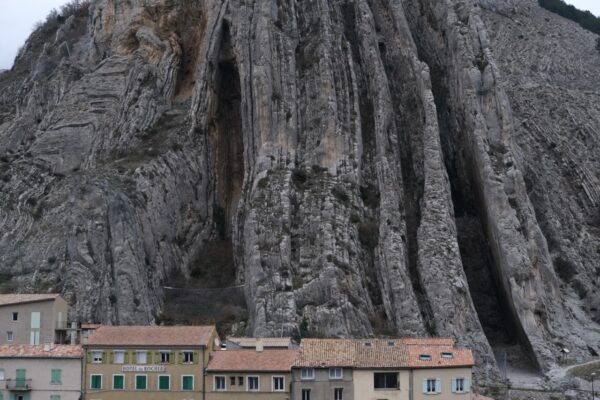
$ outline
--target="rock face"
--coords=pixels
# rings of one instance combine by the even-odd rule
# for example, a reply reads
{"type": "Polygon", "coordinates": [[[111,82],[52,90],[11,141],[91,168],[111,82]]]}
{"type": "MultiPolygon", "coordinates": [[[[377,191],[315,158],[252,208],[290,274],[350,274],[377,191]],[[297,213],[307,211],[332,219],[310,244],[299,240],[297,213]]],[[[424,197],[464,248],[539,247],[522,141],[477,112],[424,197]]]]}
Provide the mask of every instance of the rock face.
{"type": "Polygon", "coordinates": [[[10,71],[0,74],[0,266],[2,291],[59,291],[74,305],[74,318],[103,323],[153,323],[164,307],[166,281],[176,272],[190,278],[197,264],[231,260],[235,273],[228,284],[243,285],[248,310],[247,335],[307,334],[333,336],[406,335],[448,335],[475,349],[480,382],[500,377],[494,353],[508,352],[512,361],[546,371],[558,362],[563,346],[582,358],[600,353],[600,82],[600,56],[594,49],[594,35],[538,7],[534,0],[267,0],[255,2],[236,0],[96,0],[85,10],[47,23],[33,34],[10,71]]]}

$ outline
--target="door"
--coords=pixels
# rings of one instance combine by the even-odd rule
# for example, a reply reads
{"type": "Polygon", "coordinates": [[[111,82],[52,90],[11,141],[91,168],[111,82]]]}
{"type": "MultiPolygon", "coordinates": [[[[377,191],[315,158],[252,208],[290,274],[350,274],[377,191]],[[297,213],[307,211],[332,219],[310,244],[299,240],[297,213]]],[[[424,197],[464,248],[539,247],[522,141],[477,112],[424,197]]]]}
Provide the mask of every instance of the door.
{"type": "Polygon", "coordinates": [[[32,312],[31,315],[31,323],[30,344],[32,345],[36,345],[40,344],[40,333],[41,317],[41,313],[39,312],[32,312]]]}

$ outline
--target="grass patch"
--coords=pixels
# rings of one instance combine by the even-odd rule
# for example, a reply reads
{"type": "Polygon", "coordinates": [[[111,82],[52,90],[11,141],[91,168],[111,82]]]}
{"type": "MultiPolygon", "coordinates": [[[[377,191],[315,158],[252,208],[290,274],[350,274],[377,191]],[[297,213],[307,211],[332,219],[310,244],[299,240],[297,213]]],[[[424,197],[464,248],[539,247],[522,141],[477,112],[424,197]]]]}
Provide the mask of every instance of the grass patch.
{"type": "Polygon", "coordinates": [[[590,380],[591,373],[596,372],[596,380],[600,380],[600,361],[596,362],[580,366],[574,367],[568,370],[567,374],[570,376],[577,377],[588,380],[590,380]]]}

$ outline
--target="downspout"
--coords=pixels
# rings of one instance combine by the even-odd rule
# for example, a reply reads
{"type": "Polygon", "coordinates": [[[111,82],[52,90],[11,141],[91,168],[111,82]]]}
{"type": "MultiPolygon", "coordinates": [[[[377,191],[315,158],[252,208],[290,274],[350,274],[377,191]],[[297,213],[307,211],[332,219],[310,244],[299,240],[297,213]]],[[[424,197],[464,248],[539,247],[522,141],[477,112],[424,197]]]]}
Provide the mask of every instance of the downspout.
{"type": "Polygon", "coordinates": [[[202,400],[205,400],[206,396],[206,392],[205,379],[206,375],[205,356],[205,346],[203,346],[202,349],[202,400]]]}
{"type": "Polygon", "coordinates": [[[414,385],[413,378],[414,380],[413,373],[413,369],[409,370],[409,400],[413,400],[414,396],[413,391],[414,385]]]}

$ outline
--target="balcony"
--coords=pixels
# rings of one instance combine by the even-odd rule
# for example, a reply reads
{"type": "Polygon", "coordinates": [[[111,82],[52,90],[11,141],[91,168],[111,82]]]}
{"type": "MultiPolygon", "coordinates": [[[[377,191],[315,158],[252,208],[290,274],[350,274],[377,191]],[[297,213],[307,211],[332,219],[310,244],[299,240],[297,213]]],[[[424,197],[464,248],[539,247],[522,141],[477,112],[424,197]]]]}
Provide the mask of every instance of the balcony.
{"type": "Polygon", "coordinates": [[[6,389],[10,391],[28,391],[32,390],[31,383],[31,379],[6,379],[5,381],[6,385],[6,389]]]}
{"type": "Polygon", "coordinates": [[[69,322],[65,321],[55,321],[55,330],[69,330],[71,329],[70,324],[69,322]]]}

